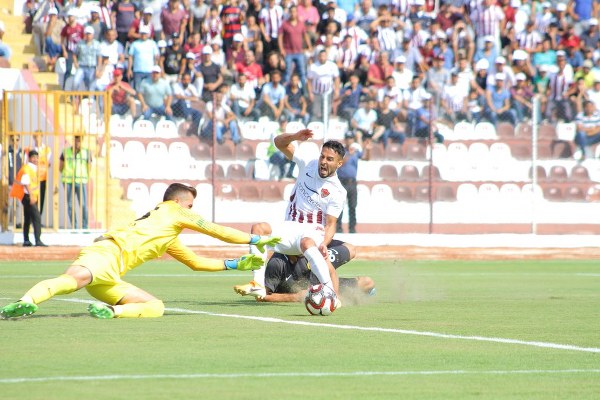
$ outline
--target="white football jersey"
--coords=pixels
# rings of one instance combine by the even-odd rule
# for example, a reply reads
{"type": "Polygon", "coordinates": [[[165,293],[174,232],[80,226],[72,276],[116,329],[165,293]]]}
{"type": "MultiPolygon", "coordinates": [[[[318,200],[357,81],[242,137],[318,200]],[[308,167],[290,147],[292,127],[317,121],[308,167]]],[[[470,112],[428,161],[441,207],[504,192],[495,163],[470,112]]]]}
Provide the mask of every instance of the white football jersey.
{"type": "Polygon", "coordinates": [[[346,200],[346,191],[335,174],[327,178],[320,178],[318,170],[320,151],[315,154],[315,146],[296,146],[293,159],[300,170],[286,210],[285,220],[303,223],[316,223],[324,226],[326,221],[326,215],[331,215],[339,218],[346,200]]]}

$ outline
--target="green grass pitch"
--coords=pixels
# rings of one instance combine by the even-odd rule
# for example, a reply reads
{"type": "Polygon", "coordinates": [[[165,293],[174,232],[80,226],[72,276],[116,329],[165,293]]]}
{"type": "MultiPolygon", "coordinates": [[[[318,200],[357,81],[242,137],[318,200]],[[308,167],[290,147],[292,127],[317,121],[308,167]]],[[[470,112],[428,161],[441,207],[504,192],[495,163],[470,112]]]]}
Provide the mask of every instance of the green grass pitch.
{"type": "MultiPolygon", "coordinates": [[[[0,322],[0,399],[272,399],[600,399],[600,264],[596,261],[427,262],[407,261],[353,262],[341,268],[341,276],[369,275],[377,282],[377,296],[352,306],[349,301],[330,317],[309,316],[302,304],[265,304],[235,295],[231,286],[249,280],[250,274],[234,271],[211,274],[193,272],[175,262],[159,261],[140,267],[125,279],[164,300],[167,310],[163,319],[96,320],[88,316],[83,301],[92,300],[84,290],[43,303],[34,317],[0,322]]],[[[0,263],[0,301],[3,305],[20,297],[33,283],[64,271],[65,263],[0,263]]]]}

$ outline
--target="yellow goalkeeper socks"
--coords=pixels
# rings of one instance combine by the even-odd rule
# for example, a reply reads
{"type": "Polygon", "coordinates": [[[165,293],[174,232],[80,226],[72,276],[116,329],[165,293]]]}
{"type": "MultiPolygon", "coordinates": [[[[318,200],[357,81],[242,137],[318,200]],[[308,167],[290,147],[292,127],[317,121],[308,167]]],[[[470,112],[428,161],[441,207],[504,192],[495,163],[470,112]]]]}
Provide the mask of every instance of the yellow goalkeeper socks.
{"type": "Polygon", "coordinates": [[[27,302],[31,302],[35,304],[39,304],[57,295],[67,294],[77,290],[77,281],[70,275],[63,274],[55,278],[42,281],[34,286],[20,299],[27,302]]]}
{"type": "Polygon", "coordinates": [[[164,313],[164,305],[162,301],[157,299],[143,303],[131,303],[113,306],[115,313],[115,317],[120,318],[152,318],[161,317],[164,313]]]}

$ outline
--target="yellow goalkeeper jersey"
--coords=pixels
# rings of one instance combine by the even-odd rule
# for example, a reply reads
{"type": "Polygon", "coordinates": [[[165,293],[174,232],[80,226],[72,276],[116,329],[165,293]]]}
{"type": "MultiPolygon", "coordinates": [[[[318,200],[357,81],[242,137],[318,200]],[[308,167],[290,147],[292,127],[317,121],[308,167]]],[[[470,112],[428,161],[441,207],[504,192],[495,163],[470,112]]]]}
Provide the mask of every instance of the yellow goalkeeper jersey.
{"type": "Polygon", "coordinates": [[[181,206],[172,200],[158,204],[156,208],[133,222],[127,227],[110,231],[102,236],[114,240],[121,250],[122,257],[121,276],[145,262],[161,256],[166,252],[182,263],[195,270],[213,270],[224,269],[223,261],[199,257],[179,241],[178,235],[186,228],[203,233],[229,243],[242,244],[248,244],[251,238],[249,234],[235,229],[212,223],[194,212],[181,206]]]}

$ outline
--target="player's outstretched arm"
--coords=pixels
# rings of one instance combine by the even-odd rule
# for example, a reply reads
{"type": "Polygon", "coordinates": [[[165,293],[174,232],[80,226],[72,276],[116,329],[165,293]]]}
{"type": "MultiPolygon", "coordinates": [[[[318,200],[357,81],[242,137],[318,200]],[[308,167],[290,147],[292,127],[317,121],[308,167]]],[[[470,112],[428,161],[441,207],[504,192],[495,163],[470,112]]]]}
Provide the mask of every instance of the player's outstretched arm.
{"type": "Polygon", "coordinates": [[[280,237],[261,236],[252,234],[251,236],[250,245],[255,245],[260,252],[263,253],[265,252],[265,246],[273,247],[282,240],[280,237]]]}
{"type": "Polygon", "coordinates": [[[261,257],[257,255],[248,254],[236,259],[228,259],[228,260],[209,258],[199,256],[190,249],[184,245],[178,239],[171,244],[167,251],[168,254],[194,271],[214,272],[221,271],[228,269],[251,270],[259,269],[264,263],[261,257]]]}

